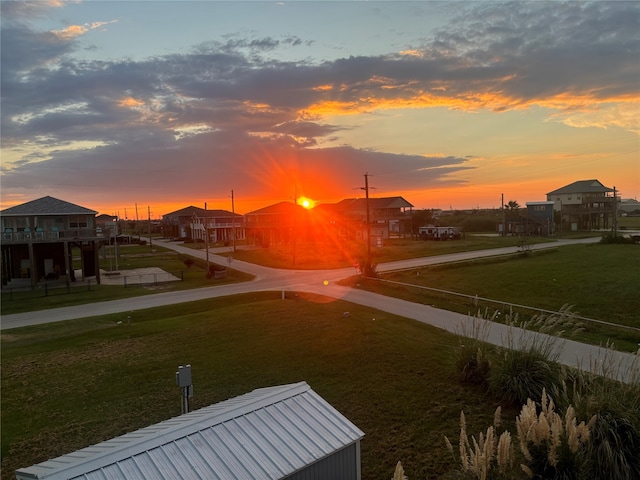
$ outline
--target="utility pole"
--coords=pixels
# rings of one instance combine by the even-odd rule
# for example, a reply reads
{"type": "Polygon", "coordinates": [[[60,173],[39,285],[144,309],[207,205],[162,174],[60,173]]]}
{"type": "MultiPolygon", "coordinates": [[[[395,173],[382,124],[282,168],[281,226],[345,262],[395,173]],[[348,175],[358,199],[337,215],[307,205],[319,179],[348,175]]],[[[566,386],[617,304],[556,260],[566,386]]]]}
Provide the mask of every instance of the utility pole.
{"type": "Polygon", "coordinates": [[[150,206],[148,206],[148,222],[149,240],[150,247],[151,249],[153,248],[152,246],[151,227],[151,223],[150,210],[150,206]]]}
{"type": "Polygon", "coordinates": [[[232,212],[233,232],[233,251],[235,254],[236,250],[236,232],[237,234],[236,225],[235,213],[234,202],[234,192],[232,188],[231,192],[232,212]]]}
{"type": "Polygon", "coordinates": [[[205,212],[204,219],[205,244],[206,252],[206,264],[207,268],[206,275],[208,279],[210,275],[209,264],[209,240],[208,229],[207,206],[207,202],[205,202],[204,205],[205,212]]]}
{"type": "Polygon", "coordinates": [[[297,236],[297,207],[298,209],[297,200],[297,187],[294,188],[293,221],[293,228],[289,230],[292,232],[293,238],[293,252],[292,265],[295,265],[296,261],[297,236]]]}
{"type": "Polygon", "coordinates": [[[367,237],[367,270],[371,270],[371,238],[370,217],[369,196],[368,173],[364,174],[365,181],[365,185],[364,190],[365,190],[366,206],[366,215],[367,237]]]}
{"type": "Polygon", "coordinates": [[[502,220],[502,235],[504,238],[505,234],[506,228],[506,223],[504,198],[504,194],[502,194],[501,196],[501,200],[502,220]]]}
{"type": "Polygon", "coordinates": [[[617,187],[613,186],[614,199],[613,212],[613,230],[614,238],[617,237],[617,193],[616,188],[617,187]]]}

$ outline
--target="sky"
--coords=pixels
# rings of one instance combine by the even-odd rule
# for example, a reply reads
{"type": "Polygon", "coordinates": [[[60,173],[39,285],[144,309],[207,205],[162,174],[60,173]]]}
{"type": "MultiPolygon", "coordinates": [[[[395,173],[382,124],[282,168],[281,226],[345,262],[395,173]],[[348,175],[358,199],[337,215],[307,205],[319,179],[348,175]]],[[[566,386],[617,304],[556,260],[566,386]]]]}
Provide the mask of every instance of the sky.
{"type": "Polygon", "coordinates": [[[0,205],[2,209],[48,195],[121,218],[155,218],[190,205],[245,213],[279,202],[307,198],[322,204],[365,195],[365,174],[371,197],[402,196],[417,209],[500,208],[502,198],[520,203],[546,200],[546,193],[578,180],[597,179],[623,197],[640,199],[640,1],[559,2],[305,1],[48,1],[1,1],[1,87],[0,205]]]}

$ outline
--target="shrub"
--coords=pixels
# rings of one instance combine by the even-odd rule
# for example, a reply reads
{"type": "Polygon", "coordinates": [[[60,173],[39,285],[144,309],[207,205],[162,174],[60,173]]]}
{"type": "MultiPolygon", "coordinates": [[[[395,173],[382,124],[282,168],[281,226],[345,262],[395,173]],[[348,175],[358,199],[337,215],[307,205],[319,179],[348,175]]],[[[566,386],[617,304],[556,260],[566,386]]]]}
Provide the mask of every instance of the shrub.
{"type": "Polygon", "coordinates": [[[625,237],[621,235],[614,235],[613,233],[609,233],[601,237],[600,244],[634,244],[632,237],[625,237]]]}
{"type": "Polygon", "coordinates": [[[554,403],[543,390],[540,414],[535,403],[529,399],[516,420],[517,433],[520,449],[525,459],[526,468],[522,468],[530,478],[551,479],[587,479],[590,475],[586,444],[590,441],[592,427],[596,420],[594,415],[587,425],[584,421],[578,424],[576,419],[574,407],[570,406],[566,410],[564,420],[555,410],[554,403]]]}
{"type": "MultiPolygon", "coordinates": [[[[595,419],[593,416],[588,425],[584,422],[577,423],[574,409],[569,406],[563,419],[555,410],[554,402],[543,391],[539,410],[534,400],[528,399],[516,419],[516,442],[512,441],[512,434],[506,430],[499,434],[501,408],[497,407],[494,418],[494,426],[490,426],[485,433],[470,439],[467,433],[464,412],[460,415],[460,430],[459,453],[462,472],[471,475],[479,480],[492,479],[516,479],[522,477],[522,471],[528,478],[543,479],[578,479],[589,478],[588,444],[595,419]],[[522,462],[517,466],[514,442],[518,445],[522,462]]],[[[450,441],[445,437],[446,446],[455,458],[454,450],[450,441]]]]}
{"type": "Polygon", "coordinates": [[[484,316],[480,311],[473,317],[467,319],[467,321],[458,325],[457,331],[459,342],[459,348],[457,352],[456,364],[456,368],[459,373],[459,377],[462,382],[479,385],[487,385],[491,364],[488,355],[489,344],[487,342],[489,330],[490,322],[494,321],[498,314],[496,311],[487,321],[488,311],[484,311],[484,316]]]}
{"type": "MultiPolygon", "coordinates": [[[[511,440],[511,434],[506,430],[498,437],[496,431],[500,424],[500,407],[498,407],[494,417],[494,426],[488,427],[486,434],[480,433],[477,439],[473,436],[470,443],[466,430],[466,421],[463,411],[460,416],[460,430],[459,455],[463,473],[479,480],[492,479],[504,479],[519,478],[513,473],[514,457],[514,451],[511,440]]],[[[451,454],[455,457],[453,446],[446,436],[445,442],[451,454]]]]}
{"type": "Polygon", "coordinates": [[[576,316],[569,305],[564,305],[558,313],[535,315],[527,322],[518,322],[518,315],[509,314],[506,321],[510,327],[506,345],[501,351],[501,357],[489,374],[489,390],[500,397],[509,405],[515,406],[524,404],[529,398],[541,398],[543,389],[555,399],[561,392],[566,370],[557,362],[562,344],[559,337],[569,330],[573,333],[582,330],[582,324],[576,321],[576,316]]]}
{"type": "Polygon", "coordinates": [[[377,269],[377,264],[369,260],[366,256],[362,256],[362,257],[358,259],[358,264],[361,272],[363,276],[368,277],[372,277],[374,278],[378,276],[377,269]]]}
{"type": "Polygon", "coordinates": [[[191,258],[186,258],[183,262],[188,269],[189,269],[193,266],[194,262],[195,261],[191,258]]]}
{"type": "Polygon", "coordinates": [[[504,349],[500,361],[495,363],[489,374],[489,391],[496,395],[506,404],[510,406],[522,405],[530,398],[540,398],[543,391],[555,392],[561,387],[563,368],[557,363],[549,359],[547,353],[534,347],[523,350],[504,349]]]}
{"type": "Polygon", "coordinates": [[[614,350],[613,344],[607,344],[602,357],[596,361],[592,360],[591,370],[599,375],[578,371],[573,373],[563,391],[565,400],[574,404],[581,416],[598,415],[593,427],[590,454],[593,478],[640,479],[640,350],[633,361],[627,365],[620,365],[611,354],[614,350]]]}

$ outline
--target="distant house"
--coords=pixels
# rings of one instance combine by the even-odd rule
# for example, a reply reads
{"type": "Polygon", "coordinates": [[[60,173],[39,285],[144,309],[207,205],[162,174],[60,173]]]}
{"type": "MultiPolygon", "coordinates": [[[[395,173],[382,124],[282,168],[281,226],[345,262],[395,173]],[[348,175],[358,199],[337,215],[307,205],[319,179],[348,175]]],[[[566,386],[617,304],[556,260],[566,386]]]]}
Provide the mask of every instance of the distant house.
{"type": "Polygon", "coordinates": [[[411,234],[411,214],[413,205],[400,196],[393,197],[371,198],[351,198],[342,200],[335,204],[328,204],[319,206],[324,212],[327,221],[338,231],[339,235],[353,237],[361,240],[365,240],[369,230],[373,239],[384,239],[411,234]],[[369,225],[367,225],[367,211],[368,209],[369,225]]]}
{"type": "Polygon", "coordinates": [[[554,201],[548,201],[544,202],[526,202],[526,230],[528,234],[531,234],[545,236],[551,235],[555,232],[554,225],[554,201]]]}
{"type": "Polygon", "coordinates": [[[633,199],[625,199],[620,202],[618,210],[618,214],[622,216],[640,216],[640,201],[633,199]]]}
{"type": "Polygon", "coordinates": [[[605,186],[596,179],[577,181],[546,194],[548,201],[554,202],[554,210],[559,212],[562,230],[595,230],[612,228],[616,215],[618,198],[613,189],[605,186]]]}
{"type": "Polygon", "coordinates": [[[20,278],[29,278],[31,286],[35,287],[38,282],[66,277],[67,281],[75,280],[72,265],[72,247],[80,248],[83,277],[95,277],[100,282],[98,255],[99,247],[102,237],[97,233],[95,219],[96,211],[48,196],[29,202],[2,210],[0,216],[2,227],[2,286],[10,285],[12,280],[20,278]]]}
{"type": "Polygon", "coordinates": [[[210,244],[232,242],[234,238],[238,240],[245,240],[244,220],[242,215],[224,210],[213,210],[203,209],[194,206],[191,206],[163,215],[161,227],[165,238],[181,238],[206,241],[207,232],[210,244]]]}
{"type": "Polygon", "coordinates": [[[290,243],[294,238],[301,239],[308,239],[310,234],[309,227],[309,210],[295,203],[283,201],[245,214],[246,234],[249,241],[257,245],[261,245],[266,246],[271,244],[290,243]]]}
{"type": "Polygon", "coordinates": [[[304,382],[294,384],[258,389],[244,395],[206,407],[72,453],[15,471],[16,479],[69,480],[112,478],[132,480],[189,479],[251,480],[324,480],[328,479],[361,480],[360,442],[365,434],[315,392],[304,382]]]}

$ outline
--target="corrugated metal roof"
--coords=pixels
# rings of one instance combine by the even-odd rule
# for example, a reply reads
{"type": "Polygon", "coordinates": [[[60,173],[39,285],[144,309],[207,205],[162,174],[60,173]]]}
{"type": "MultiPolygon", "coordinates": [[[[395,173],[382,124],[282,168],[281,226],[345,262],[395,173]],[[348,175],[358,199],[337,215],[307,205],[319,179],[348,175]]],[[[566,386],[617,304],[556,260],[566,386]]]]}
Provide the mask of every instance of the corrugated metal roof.
{"type": "Polygon", "coordinates": [[[6,216],[39,215],[63,215],[86,214],[96,214],[97,212],[84,207],[49,196],[47,196],[0,211],[0,215],[6,216]]]}
{"type": "Polygon", "coordinates": [[[279,479],[292,474],[360,440],[365,434],[310,388],[306,381],[294,384],[264,388],[168,420],[69,454],[16,471],[17,480],[37,478],[50,480],[159,479],[221,479],[226,480],[279,479]]]}

